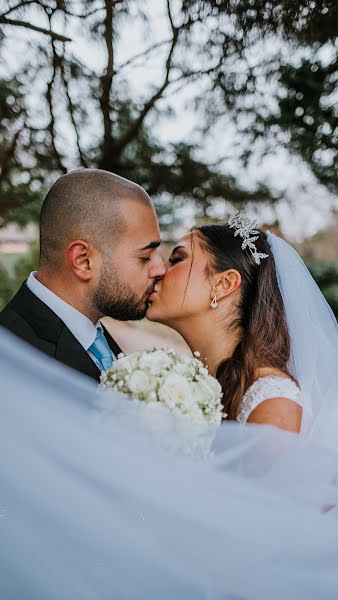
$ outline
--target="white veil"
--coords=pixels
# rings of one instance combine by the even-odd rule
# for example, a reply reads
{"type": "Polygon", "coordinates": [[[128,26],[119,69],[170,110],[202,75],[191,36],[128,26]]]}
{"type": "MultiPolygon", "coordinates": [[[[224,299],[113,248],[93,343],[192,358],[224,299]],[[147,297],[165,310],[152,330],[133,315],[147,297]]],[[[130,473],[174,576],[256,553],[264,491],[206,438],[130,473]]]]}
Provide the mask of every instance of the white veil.
{"type": "Polygon", "coordinates": [[[275,262],[279,286],[283,298],[291,341],[291,355],[290,370],[299,382],[302,391],[303,403],[303,421],[302,430],[308,435],[338,449],[338,326],[335,316],[302,260],[295,250],[285,241],[267,231],[267,237],[275,262]]]}
{"type": "Polygon", "coordinates": [[[338,504],[337,455],[298,437],[267,427],[241,427],[232,422],[220,427],[214,445],[214,460],[200,462],[164,453],[133,420],[120,421],[117,415],[97,411],[95,384],[34,350],[0,330],[0,371],[1,383],[0,418],[0,597],[6,600],[29,598],[100,600],[141,598],[168,600],[215,600],[316,599],[336,600],[338,585],[338,513],[334,506],[338,504]]]}

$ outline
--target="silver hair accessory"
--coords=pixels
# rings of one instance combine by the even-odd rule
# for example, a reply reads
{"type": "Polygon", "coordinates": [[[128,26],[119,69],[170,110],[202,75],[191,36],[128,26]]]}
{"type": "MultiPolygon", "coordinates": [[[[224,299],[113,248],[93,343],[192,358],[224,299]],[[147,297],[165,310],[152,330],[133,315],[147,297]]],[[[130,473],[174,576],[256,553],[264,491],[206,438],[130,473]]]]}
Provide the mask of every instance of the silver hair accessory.
{"type": "Polygon", "coordinates": [[[243,240],[243,242],[241,246],[242,250],[248,249],[253,257],[256,264],[260,265],[262,259],[266,258],[270,255],[258,252],[255,243],[259,236],[260,232],[256,229],[258,225],[258,221],[255,219],[250,219],[246,217],[241,212],[237,212],[229,219],[228,223],[229,227],[235,230],[234,237],[240,236],[243,240]]]}

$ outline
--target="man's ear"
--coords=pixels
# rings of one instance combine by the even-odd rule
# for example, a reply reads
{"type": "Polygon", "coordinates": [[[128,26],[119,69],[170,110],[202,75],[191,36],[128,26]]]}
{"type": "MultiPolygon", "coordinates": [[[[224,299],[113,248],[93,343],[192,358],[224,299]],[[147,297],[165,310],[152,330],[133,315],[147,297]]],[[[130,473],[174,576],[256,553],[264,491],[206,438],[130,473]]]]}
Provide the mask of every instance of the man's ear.
{"type": "Polygon", "coordinates": [[[93,274],[93,266],[91,246],[83,240],[75,240],[68,245],[67,250],[67,257],[68,263],[72,271],[80,280],[84,281],[88,281],[92,278],[93,274]]]}
{"type": "Polygon", "coordinates": [[[230,269],[218,275],[212,287],[211,298],[213,298],[216,294],[216,300],[218,301],[228,296],[239,288],[241,284],[241,275],[236,269],[230,269]]]}

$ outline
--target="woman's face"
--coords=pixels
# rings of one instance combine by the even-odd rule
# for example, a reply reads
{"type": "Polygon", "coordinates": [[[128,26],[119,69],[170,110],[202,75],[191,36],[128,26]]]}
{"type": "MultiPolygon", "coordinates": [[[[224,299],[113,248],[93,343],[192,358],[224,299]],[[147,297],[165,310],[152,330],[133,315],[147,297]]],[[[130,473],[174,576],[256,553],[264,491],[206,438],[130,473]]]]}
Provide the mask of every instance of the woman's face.
{"type": "Polygon", "coordinates": [[[178,324],[180,320],[186,320],[196,315],[200,316],[209,309],[211,300],[211,284],[206,275],[206,268],[210,259],[202,246],[202,238],[198,231],[193,231],[182,238],[175,247],[169,259],[167,272],[163,279],[155,283],[155,291],[147,298],[150,304],[146,315],[149,320],[163,323],[173,327],[178,324]]]}

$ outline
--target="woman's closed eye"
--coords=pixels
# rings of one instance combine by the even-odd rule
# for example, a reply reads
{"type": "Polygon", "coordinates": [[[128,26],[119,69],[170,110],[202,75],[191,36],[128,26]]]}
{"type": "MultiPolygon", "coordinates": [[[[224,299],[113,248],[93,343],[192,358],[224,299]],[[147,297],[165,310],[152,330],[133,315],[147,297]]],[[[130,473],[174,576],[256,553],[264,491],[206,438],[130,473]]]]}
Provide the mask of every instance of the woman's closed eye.
{"type": "Polygon", "coordinates": [[[169,262],[172,266],[173,265],[184,260],[184,258],[179,256],[174,256],[169,258],[169,262]]]}

